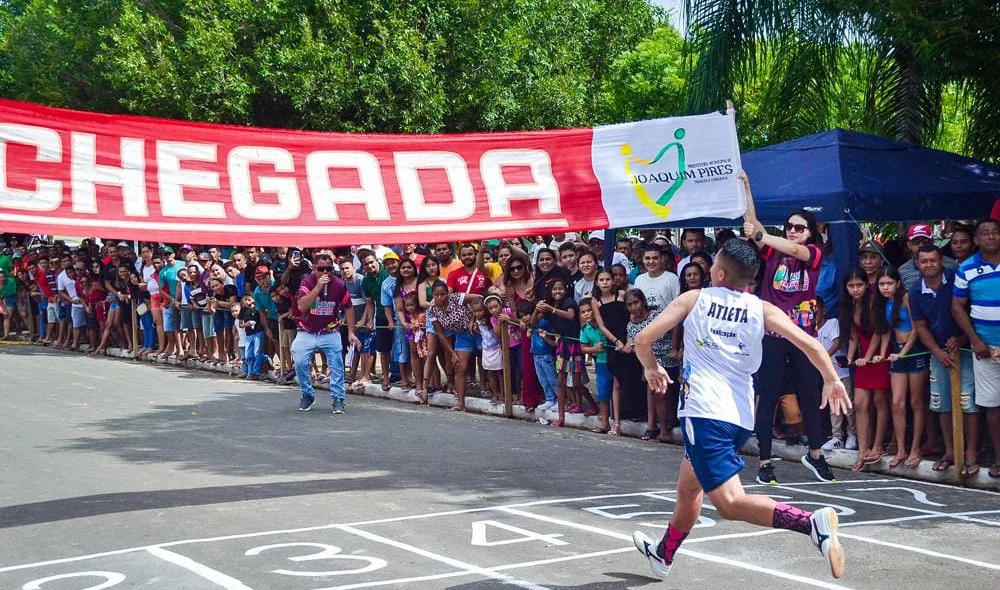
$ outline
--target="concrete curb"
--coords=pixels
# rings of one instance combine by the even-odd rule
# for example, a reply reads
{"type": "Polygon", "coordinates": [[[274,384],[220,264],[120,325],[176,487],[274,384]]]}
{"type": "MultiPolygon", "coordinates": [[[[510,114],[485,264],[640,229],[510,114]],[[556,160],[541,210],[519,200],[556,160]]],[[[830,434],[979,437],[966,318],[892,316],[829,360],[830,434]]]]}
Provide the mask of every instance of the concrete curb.
{"type": "MultiPolygon", "coordinates": [[[[893,470],[888,467],[890,458],[885,457],[879,463],[865,467],[865,472],[927,482],[953,485],[955,465],[942,472],[932,471],[933,461],[924,459],[916,468],[899,467],[893,470]]],[[[419,401],[414,391],[394,387],[385,393],[378,384],[369,384],[362,390],[348,388],[348,394],[361,395],[413,404],[419,401]]],[[[214,364],[190,359],[184,361],[143,358],[138,360],[153,363],[224,374],[234,378],[240,373],[236,367],[219,367],[214,364]]],[[[504,417],[504,405],[491,405],[488,399],[466,397],[466,412],[500,417],[504,417]]],[[[805,446],[788,444],[775,440],[772,447],[773,454],[788,462],[799,462],[806,451],[805,446]]],[[[989,490],[1000,491],[1000,479],[993,479],[988,477],[988,466],[983,465],[978,475],[965,479],[965,487],[989,490]]],[[[850,470],[856,460],[857,451],[836,450],[825,453],[828,463],[835,468],[850,470]]],[[[598,417],[588,417],[581,414],[566,414],[565,427],[586,430],[592,430],[599,427],[598,417]]],[[[521,406],[514,406],[513,418],[537,423],[540,417],[553,422],[558,418],[557,411],[528,412],[521,406]]],[[[640,438],[645,430],[645,422],[622,421],[619,435],[632,438],[640,438]]],[[[457,406],[455,396],[443,392],[430,395],[430,405],[439,408],[449,408],[457,406]]],[[[108,357],[136,360],[131,351],[112,348],[108,350],[108,357]]],[[[756,458],[758,450],[756,440],[752,439],[742,448],[742,453],[756,458]]],[[[295,381],[280,383],[272,370],[261,381],[270,381],[280,385],[297,386],[295,381]]],[[[672,444],[683,444],[679,428],[674,428],[671,434],[672,444]]],[[[314,384],[315,389],[329,390],[328,384],[314,384]]],[[[754,461],[748,461],[748,465],[753,465],[754,461]]]]}

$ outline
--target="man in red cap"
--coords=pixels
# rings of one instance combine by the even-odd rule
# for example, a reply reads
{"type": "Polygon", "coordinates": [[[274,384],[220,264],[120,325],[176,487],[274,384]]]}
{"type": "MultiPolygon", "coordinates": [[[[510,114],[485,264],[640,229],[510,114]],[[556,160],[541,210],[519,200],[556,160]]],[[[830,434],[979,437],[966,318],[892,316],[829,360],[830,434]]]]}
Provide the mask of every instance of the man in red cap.
{"type": "Polygon", "coordinates": [[[261,366],[263,371],[265,366],[270,367],[270,358],[277,351],[278,321],[277,305],[269,294],[276,283],[272,278],[270,268],[264,265],[259,265],[255,268],[254,279],[257,286],[253,292],[253,297],[260,316],[260,321],[264,328],[265,338],[264,355],[261,366]]]}
{"type": "MultiPolygon", "coordinates": [[[[920,272],[916,265],[917,253],[922,246],[932,243],[934,238],[931,226],[923,223],[914,223],[907,232],[907,244],[911,255],[910,259],[900,265],[899,272],[904,287],[908,292],[921,277],[920,272]]],[[[943,258],[945,268],[953,272],[957,270],[959,264],[953,259],[947,256],[943,258]]]]}

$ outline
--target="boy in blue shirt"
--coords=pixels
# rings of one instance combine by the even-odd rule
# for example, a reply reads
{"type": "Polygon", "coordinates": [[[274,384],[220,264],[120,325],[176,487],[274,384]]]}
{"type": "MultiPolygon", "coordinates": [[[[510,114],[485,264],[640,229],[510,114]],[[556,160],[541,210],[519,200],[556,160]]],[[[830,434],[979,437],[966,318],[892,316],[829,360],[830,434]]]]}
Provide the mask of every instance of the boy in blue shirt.
{"type": "Polygon", "coordinates": [[[558,379],[555,368],[554,346],[555,342],[554,329],[549,319],[542,317],[535,326],[530,326],[530,321],[535,309],[535,301],[526,301],[519,304],[517,308],[518,317],[525,328],[530,330],[531,337],[530,344],[530,351],[532,355],[536,374],[545,396],[545,402],[538,406],[535,410],[544,411],[551,410],[557,407],[557,395],[558,379]]]}
{"type": "Polygon", "coordinates": [[[580,318],[583,323],[581,330],[580,337],[583,353],[592,355],[595,360],[596,388],[594,397],[599,409],[600,425],[594,432],[606,433],[610,430],[609,417],[609,403],[612,397],[613,379],[607,363],[607,340],[595,323],[592,305],[592,298],[587,297],[582,299],[579,305],[580,318]]]}

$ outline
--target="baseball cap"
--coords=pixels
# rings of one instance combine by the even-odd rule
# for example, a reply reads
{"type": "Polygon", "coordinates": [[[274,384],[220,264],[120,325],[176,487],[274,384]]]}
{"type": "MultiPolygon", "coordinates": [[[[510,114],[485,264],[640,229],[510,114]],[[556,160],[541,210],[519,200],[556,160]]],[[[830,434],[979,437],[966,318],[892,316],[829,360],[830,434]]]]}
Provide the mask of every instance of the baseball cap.
{"type": "Polygon", "coordinates": [[[188,244],[183,244],[185,245],[180,246],[179,250],[186,250],[193,251],[194,249],[192,245],[188,244]]]}
{"type": "Polygon", "coordinates": [[[595,240],[605,241],[605,234],[604,230],[596,230],[591,232],[588,238],[588,242],[595,240]]]}
{"type": "Polygon", "coordinates": [[[383,256],[383,260],[393,259],[398,260],[399,260],[399,256],[393,251],[390,251],[383,256]]]}
{"type": "Polygon", "coordinates": [[[161,249],[162,253],[175,253],[174,249],[170,246],[165,246],[161,249]]]}
{"type": "Polygon", "coordinates": [[[255,272],[255,276],[264,276],[270,274],[270,270],[266,265],[261,265],[256,268],[255,272]]]}
{"type": "Polygon", "coordinates": [[[125,241],[120,241],[117,245],[119,247],[131,248],[131,244],[125,241]]]}
{"type": "Polygon", "coordinates": [[[933,233],[931,227],[926,224],[914,224],[909,229],[907,235],[907,239],[910,240],[921,238],[933,239],[933,233]]]}
{"type": "Polygon", "coordinates": [[[882,256],[882,250],[876,242],[872,240],[867,240],[863,242],[859,249],[859,253],[870,252],[882,256]]]}

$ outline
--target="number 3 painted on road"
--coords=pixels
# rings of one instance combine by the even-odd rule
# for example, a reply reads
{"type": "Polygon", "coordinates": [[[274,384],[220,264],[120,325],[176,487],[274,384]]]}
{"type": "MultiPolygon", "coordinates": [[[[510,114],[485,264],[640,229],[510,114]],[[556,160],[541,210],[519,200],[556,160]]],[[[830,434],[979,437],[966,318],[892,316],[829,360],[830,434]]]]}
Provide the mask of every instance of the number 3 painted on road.
{"type": "Polygon", "coordinates": [[[32,581],[27,583],[22,586],[22,590],[40,590],[43,585],[49,582],[65,579],[79,577],[103,577],[105,581],[95,586],[91,586],[81,590],[102,590],[117,585],[126,579],[126,576],[120,573],[103,571],[92,571],[90,572],[78,572],[56,575],[32,581]]]}
{"type": "Polygon", "coordinates": [[[303,572],[279,569],[271,572],[284,575],[308,577],[335,576],[366,573],[387,567],[387,561],[377,558],[364,556],[342,555],[340,547],[318,543],[287,543],[262,546],[253,548],[245,552],[245,556],[255,556],[269,550],[290,547],[312,547],[321,549],[321,551],[307,555],[290,557],[288,559],[296,562],[322,560],[324,559],[362,561],[369,565],[357,569],[314,572],[305,571],[303,572]]]}

